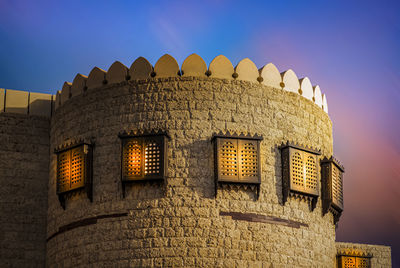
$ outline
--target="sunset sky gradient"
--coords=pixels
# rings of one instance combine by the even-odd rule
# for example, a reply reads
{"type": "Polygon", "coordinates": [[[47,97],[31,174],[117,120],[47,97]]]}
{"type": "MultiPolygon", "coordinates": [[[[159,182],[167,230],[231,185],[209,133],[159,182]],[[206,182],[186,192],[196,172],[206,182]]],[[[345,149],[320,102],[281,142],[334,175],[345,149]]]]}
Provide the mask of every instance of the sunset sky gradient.
{"type": "Polygon", "coordinates": [[[171,54],[181,63],[190,53],[197,53],[209,64],[214,57],[220,54],[227,56],[235,66],[242,58],[248,57],[260,67],[272,61],[282,71],[292,68],[300,78],[307,75],[314,85],[318,84],[327,96],[330,117],[333,122],[334,152],[344,165],[346,170],[344,179],[345,209],[337,231],[337,240],[342,241],[383,244],[392,246],[393,267],[400,267],[400,1],[223,1],[93,1],[42,1],[0,0],[0,87],[56,94],[56,90],[60,90],[64,81],[72,81],[77,72],[87,75],[94,66],[107,70],[116,59],[128,66],[139,56],[144,56],[153,64],[165,53],[171,54]]]}

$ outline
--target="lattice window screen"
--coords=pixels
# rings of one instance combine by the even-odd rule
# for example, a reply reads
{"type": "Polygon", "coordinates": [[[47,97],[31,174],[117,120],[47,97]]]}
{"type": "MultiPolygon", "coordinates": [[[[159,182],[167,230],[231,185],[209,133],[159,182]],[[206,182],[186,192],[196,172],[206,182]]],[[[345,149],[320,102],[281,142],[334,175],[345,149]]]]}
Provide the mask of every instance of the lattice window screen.
{"type": "Polygon", "coordinates": [[[161,162],[161,152],[159,144],[158,145],[156,141],[150,141],[146,144],[145,151],[145,175],[158,175],[160,174],[161,162]]]}
{"type": "Polygon", "coordinates": [[[70,151],[65,151],[67,152],[63,152],[58,155],[57,172],[57,192],[64,192],[69,190],[70,188],[70,151]]]}
{"type": "Polygon", "coordinates": [[[294,148],[290,148],[290,189],[295,191],[307,193],[315,195],[319,194],[318,184],[319,176],[318,178],[317,156],[314,154],[307,152],[294,148]]]}
{"type": "Polygon", "coordinates": [[[339,263],[338,267],[341,268],[370,268],[370,259],[368,258],[352,256],[340,256],[339,259],[339,263]]]}
{"type": "Polygon", "coordinates": [[[84,157],[83,146],[79,147],[71,150],[71,189],[79,188],[80,187],[84,186],[85,181],[84,180],[84,157]]]}
{"type": "Polygon", "coordinates": [[[303,153],[299,151],[300,152],[295,151],[292,155],[291,160],[292,166],[291,164],[292,178],[293,188],[303,189],[304,187],[304,168],[303,157],[303,153]]]}
{"type": "Polygon", "coordinates": [[[238,145],[237,140],[221,140],[223,141],[219,141],[220,148],[218,154],[219,152],[219,156],[220,162],[219,161],[220,172],[220,177],[223,178],[237,178],[239,173],[238,164],[238,145]]]}
{"type": "Polygon", "coordinates": [[[85,184],[85,158],[84,145],[83,145],[58,153],[57,174],[57,192],[60,193],[66,192],[75,189],[83,187],[85,184]]]}
{"type": "Polygon", "coordinates": [[[260,178],[259,165],[259,141],[257,140],[222,138],[217,138],[217,149],[216,147],[217,161],[216,166],[218,177],[218,181],[245,183],[259,183],[260,178]]]}
{"type": "Polygon", "coordinates": [[[129,140],[125,145],[123,151],[123,172],[125,177],[135,178],[137,177],[141,177],[142,175],[142,146],[140,142],[140,140],[129,140]]]}
{"type": "Polygon", "coordinates": [[[164,140],[165,136],[161,135],[152,136],[122,137],[123,151],[122,155],[123,169],[123,181],[151,179],[164,179],[164,162],[165,142],[164,140]]]}
{"type": "Polygon", "coordinates": [[[304,158],[306,158],[305,165],[305,187],[309,189],[311,191],[318,191],[318,175],[317,171],[316,158],[314,155],[309,155],[309,154],[304,158]]]}
{"type": "Polygon", "coordinates": [[[344,206],[343,197],[343,178],[344,168],[332,155],[329,159],[325,157],[321,162],[321,171],[323,187],[322,188],[322,205],[323,215],[329,212],[333,213],[334,225],[338,222],[343,211],[344,206]]]}
{"type": "Polygon", "coordinates": [[[355,257],[349,257],[345,256],[347,257],[342,257],[342,267],[345,268],[356,268],[356,262],[355,257]]]}
{"type": "Polygon", "coordinates": [[[356,257],[356,267],[359,268],[368,268],[370,267],[370,263],[369,258],[356,257]]]}
{"type": "Polygon", "coordinates": [[[342,173],[338,168],[336,165],[332,165],[332,202],[338,206],[341,207],[343,207],[343,188],[342,173]]]}
{"type": "Polygon", "coordinates": [[[240,171],[239,179],[253,179],[258,177],[258,157],[257,142],[255,141],[239,140],[238,142],[239,152],[240,150],[239,159],[239,173],[240,171]]]}

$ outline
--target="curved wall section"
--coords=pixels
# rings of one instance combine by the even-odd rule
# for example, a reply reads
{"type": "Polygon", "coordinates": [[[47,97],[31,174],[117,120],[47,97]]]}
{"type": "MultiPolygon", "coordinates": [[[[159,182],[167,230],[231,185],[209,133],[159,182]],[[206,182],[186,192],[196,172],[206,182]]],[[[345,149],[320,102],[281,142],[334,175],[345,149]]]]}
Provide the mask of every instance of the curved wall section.
{"type": "Polygon", "coordinates": [[[245,81],[210,78],[176,77],[123,82],[87,90],[71,99],[56,110],[51,122],[50,151],[63,144],[81,139],[93,142],[93,203],[80,191],[66,197],[66,210],[61,207],[56,194],[56,154],[50,155],[47,261],[48,267],[61,266],[67,267],[84,266],[216,266],[243,267],[268,263],[285,266],[308,267],[333,267],[335,262],[335,229],[331,212],[323,216],[320,198],[313,212],[306,200],[291,197],[283,206],[280,145],[289,141],[320,149],[323,157],[332,155],[332,126],[328,115],[311,101],[295,93],[245,81]],[[259,199],[251,187],[239,187],[235,185],[219,187],[217,197],[215,193],[213,134],[221,131],[263,135],[260,147],[261,181],[259,199]],[[121,141],[117,135],[125,130],[165,130],[169,135],[167,177],[163,182],[143,183],[134,183],[127,185],[125,199],[122,194],[121,175],[121,141]],[[279,220],[292,224],[278,224],[279,220]]]}

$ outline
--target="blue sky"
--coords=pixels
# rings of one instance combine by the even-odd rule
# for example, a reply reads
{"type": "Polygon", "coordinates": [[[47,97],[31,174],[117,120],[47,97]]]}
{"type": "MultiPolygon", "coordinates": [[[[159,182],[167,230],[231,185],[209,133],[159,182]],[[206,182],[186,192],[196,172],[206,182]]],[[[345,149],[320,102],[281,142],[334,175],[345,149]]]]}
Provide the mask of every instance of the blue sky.
{"type": "Polygon", "coordinates": [[[345,182],[345,211],[338,228],[338,239],[392,245],[395,264],[400,265],[400,211],[397,207],[400,201],[400,1],[394,1],[166,1],[42,1],[0,0],[0,87],[55,94],[61,88],[64,81],[72,81],[77,73],[87,74],[96,66],[106,70],[116,59],[128,66],[139,56],[144,56],[154,65],[158,58],[168,52],[181,63],[190,53],[198,53],[208,64],[216,55],[223,54],[235,64],[247,56],[259,67],[272,61],[282,71],[292,68],[299,77],[308,76],[313,84],[319,84],[323,93],[327,94],[330,114],[334,129],[334,152],[346,167],[345,182]]]}

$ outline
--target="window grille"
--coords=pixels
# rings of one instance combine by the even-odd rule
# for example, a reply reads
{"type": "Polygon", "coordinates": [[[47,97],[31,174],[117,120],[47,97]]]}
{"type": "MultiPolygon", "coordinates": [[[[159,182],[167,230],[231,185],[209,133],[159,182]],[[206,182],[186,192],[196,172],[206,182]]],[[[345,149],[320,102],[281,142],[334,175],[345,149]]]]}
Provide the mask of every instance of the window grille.
{"type": "Polygon", "coordinates": [[[156,142],[158,141],[152,140],[147,141],[149,142],[145,142],[145,154],[144,158],[145,162],[145,166],[144,171],[145,175],[152,176],[158,176],[160,175],[162,163],[161,158],[161,151],[160,144],[156,142]]]}
{"type": "Polygon", "coordinates": [[[215,161],[215,178],[216,183],[215,194],[217,194],[218,185],[219,183],[230,184],[235,184],[238,188],[243,187],[247,190],[249,185],[251,189],[256,189],[256,199],[259,195],[259,187],[261,180],[260,169],[261,171],[260,162],[260,142],[263,138],[258,136],[228,135],[219,134],[213,136],[215,161]]]}
{"type": "Polygon", "coordinates": [[[312,210],[315,208],[318,196],[319,196],[319,171],[317,163],[318,163],[318,156],[321,152],[310,149],[290,144],[281,147],[282,158],[283,198],[283,202],[285,203],[290,194],[296,195],[298,194],[307,196],[311,200],[312,210]]]}
{"type": "Polygon", "coordinates": [[[123,151],[123,176],[126,178],[141,178],[142,176],[142,145],[139,139],[135,139],[131,140],[127,140],[124,146],[123,151]]]}
{"type": "Polygon", "coordinates": [[[369,268],[370,266],[370,259],[368,258],[356,257],[356,267],[359,268],[369,268]]]}
{"type": "Polygon", "coordinates": [[[349,256],[338,256],[338,267],[341,268],[370,268],[371,266],[370,261],[370,257],[349,256]]]}
{"type": "Polygon", "coordinates": [[[122,178],[123,192],[125,196],[125,184],[126,182],[163,180],[166,176],[167,158],[165,155],[167,151],[167,145],[166,138],[168,138],[167,134],[159,132],[160,133],[154,133],[135,135],[124,134],[119,136],[122,142],[122,178]]]}
{"type": "Polygon", "coordinates": [[[219,151],[217,148],[219,157],[218,160],[219,164],[218,165],[219,169],[218,178],[220,180],[228,181],[233,180],[239,180],[239,167],[238,146],[237,140],[233,139],[219,139],[218,142],[219,151]]]}
{"type": "Polygon", "coordinates": [[[343,194],[343,175],[344,169],[337,160],[332,157],[329,159],[325,158],[321,163],[322,174],[323,190],[322,194],[323,204],[323,213],[325,214],[329,211],[333,212],[335,224],[339,219],[344,207],[343,194]]]}
{"type": "Polygon", "coordinates": [[[71,150],[71,179],[70,181],[71,185],[71,189],[79,188],[84,186],[85,179],[84,176],[84,154],[83,145],[82,147],[76,148],[71,150]]]}
{"type": "Polygon", "coordinates": [[[255,140],[235,138],[216,137],[215,147],[216,161],[216,173],[218,182],[248,183],[260,184],[260,171],[259,154],[260,140],[255,140]]]}
{"type": "Polygon", "coordinates": [[[342,257],[342,267],[345,268],[356,268],[356,263],[355,259],[357,258],[353,257],[342,257]]]}
{"type": "Polygon", "coordinates": [[[343,174],[339,168],[335,165],[333,165],[332,168],[332,203],[341,208],[343,208],[343,187],[342,174],[343,174]]]}
{"type": "Polygon", "coordinates": [[[248,181],[255,181],[259,182],[259,154],[258,143],[257,141],[243,140],[238,140],[238,146],[240,154],[239,155],[239,168],[240,166],[239,180],[248,181]]]}
{"type": "Polygon", "coordinates": [[[87,188],[88,197],[91,199],[91,146],[88,144],[78,144],[66,148],[58,149],[54,152],[57,154],[57,193],[59,197],[61,205],[65,208],[65,194],[72,191],[83,188],[87,188]]]}
{"type": "Polygon", "coordinates": [[[308,191],[318,194],[318,177],[316,156],[314,155],[309,155],[306,157],[305,166],[305,189],[308,191]]]}
{"type": "Polygon", "coordinates": [[[58,155],[57,168],[57,193],[67,192],[71,188],[70,185],[70,151],[66,151],[66,152],[61,153],[58,155]]]}

